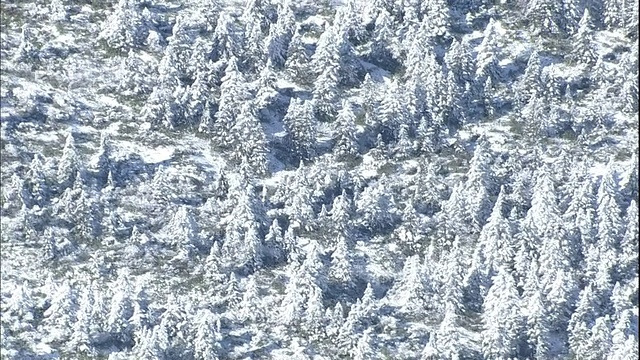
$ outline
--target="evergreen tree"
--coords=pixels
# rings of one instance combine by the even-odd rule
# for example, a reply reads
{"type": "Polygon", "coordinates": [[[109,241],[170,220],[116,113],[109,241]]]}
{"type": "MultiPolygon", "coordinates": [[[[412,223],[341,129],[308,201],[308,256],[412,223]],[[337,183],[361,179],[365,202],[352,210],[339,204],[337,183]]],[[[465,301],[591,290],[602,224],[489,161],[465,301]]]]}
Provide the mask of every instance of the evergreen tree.
{"type": "Polygon", "coordinates": [[[133,334],[129,320],[133,315],[134,308],[132,298],[133,289],[127,278],[130,275],[126,272],[120,272],[114,288],[114,292],[111,301],[107,323],[107,327],[113,338],[125,344],[133,344],[133,334]]]}
{"type": "Polygon", "coordinates": [[[497,58],[498,48],[496,30],[495,20],[491,19],[484,31],[482,43],[480,44],[476,58],[476,82],[477,86],[483,86],[487,77],[491,78],[493,83],[497,83],[501,78],[500,73],[500,69],[497,58]]]}
{"type": "Polygon", "coordinates": [[[312,71],[309,71],[311,57],[307,51],[306,46],[302,39],[302,35],[299,29],[296,29],[293,35],[287,51],[287,58],[285,64],[285,70],[290,77],[299,81],[310,84],[313,79],[308,74],[312,71]]]}
{"type": "Polygon", "coordinates": [[[315,118],[312,104],[308,101],[298,100],[300,99],[292,99],[286,114],[283,120],[286,133],[287,133],[287,141],[295,157],[300,160],[308,160],[314,157],[315,153],[316,136],[315,131],[315,118]]]}
{"type": "Polygon", "coordinates": [[[542,90],[542,70],[539,52],[534,49],[529,58],[525,72],[525,73],[520,83],[520,87],[517,96],[521,103],[525,104],[531,99],[533,94],[539,94],[542,90]]]}
{"type": "Polygon", "coordinates": [[[185,206],[181,206],[175,213],[167,227],[167,231],[166,235],[169,243],[176,248],[183,259],[187,259],[196,252],[200,241],[199,236],[199,230],[196,222],[189,208],[185,206]]]}
{"type": "Polygon", "coordinates": [[[430,296],[424,283],[421,271],[419,256],[415,255],[410,257],[406,260],[400,277],[396,280],[386,296],[389,303],[394,306],[398,307],[401,312],[409,315],[416,316],[423,315],[429,306],[430,296]]]}
{"type": "Polygon", "coordinates": [[[634,316],[632,310],[626,308],[620,315],[615,323],[614,328],[611,333],[611,348],[608,354],[608,359],[616,360],[631,359],[639,351],[630,349],[628,343],[634,344],[636,336],[632,332],[632,322],[637,320],[637,316],[634,316]]]}
{"type": "Polygon", "coordinates": [[[28,63],[31,63],[38,58],[39,53],[37,49],[33,43],[34,37],[32,30],[27,23],[22,25],[19,41],[20,40],[18,47],[15,52],[13,57],[13,61],[20,62],[24,61],[28,63]]]}
{"type": "Polygon", "coordinates": [[[262,175],[266,173],[268,168],[267,151],[267,142],[260,122],[253,110],[253,104],[250,102],[245,102],[236,118],[236,122],[231,129],[232,137],[235,150],[232,155],[236,161],[246,161],[250,167],[252,172],[257,175],[262,175]]]}
{"type": "Polygon", "coordinates": [[[57,178],[61,188],[66,188],[74,184],[76,174],[79,169],[79,163],[78,156],[76,151],[74,138],[72,133],[68,133],[65,144],[58,166],[57,178]]]}
{"type": "Polygon", "coordinates": [[[142,46],[149,33],[149,29],[144,24],[141,10],[141,2],[138,0],[119,0],[112,12],[103,24],[101,31],[98,38],[106,41],[107,45],[113,48],[120,49],[131,47],[137,47],[142,46]]]}
{"type": "Polygon", "coordinates": [[[482,320],[483,318],[483,329],[481,333],[482,339],[482,351],[485,357],[495,359],[508,359],[516,355],[516,344],[521,321],[520,317],[519,298],[514,279],[505,269],[498,269],[497,274],[493,277],[491,286],[487,294],[483,307],[482,320]]]}
{"type": "Polygon", "coordinates": [[[608,30],[612,30],[623,26],[623,9],[621,5],[623,1],[615,0],[602,0],[603,8],[603,15],[604,24],[608,30]]]}
{"type": "Polygon", "coordinates": [[[450,10],[447,1],[441,0],[425,0],[423,6],[425,10],[424,19],[428,19],[431,34],[434,36],[443,36],[448,34],[451,21],[449,17],[450,10]]]}
{"type": "Polygon", "coordinates": [[[592,285],[588,284],[580,293],[578,302],[575,310],[571,316],[567,329],[569,337],[569,346],[572,354],[577,355],[587,354],[589,349],[590,331],[599,315],[602,310],[598,297],[592,285]]]}
{"type": "Polygon", "coordinates": [[[460,317],[452,304],[448,302],[445,307],[445,311],[444,318],[440,324],[436,332],[432,333],[427,346],[422,353],[422,359],[441,359],[452,360],[460,358],[462,351],[461,336],[458,323],[460,317]]]}
{"type": "Polygon", "coordinates": [[[537,261],[534,260],[524,285],[523,301],[524,300],[522,311],[526,314],[527,337],[530,348],[535,357],[539,359],[544,359],[549,357],[551,328],[549,318],[552,314],[549,313],[549,308],[545,299],[543,289],[539,281],[537,261]]]}
{"type": "Polygon", "coordinates": [[[267,59],[271,65],[278,69],[283,68],[287,60],[287,55],[288,49],[296,29],[295,19],[291,4],[289,1],[285,1],[279,4],[277,11],[278,13],[278,20],[270,29],[269,35],[266,40],[267,59]]]}
{"type": "Polygon", "coordinates": [[[356,213],[359,215],[361,224],[375,231],[386,229],[395,222],[397,209],[392,201],[389,193],[381,179],[376,184],[368,187],[363,191],[355,201],[356,209],[356,213]]]}
{"type": "Polygon", "coordinates": [[[375,20],[373,36],[371,44],[371,58],[384,66],[390,66],[398,57],[400,52],[395,33],[393,21],[390,14],[385,10],[380,10],[380,11],[375,20]]]}
{"type": "Polygon", "coordinates": [[[232,268],[242,268],[246,267],[253,270],[259,269],[263,263],[263,235],[262,230],[265,220],[263,211],[252,186],[235,188],[230,197],[235,200],[235,207],[231,213],[231,221],[226,224],[225,237],[221,250],[224,257],[232,268]]]}
{"type": "Polygon", "coordinates": [[[620,278],[630,280],[634,274],[638,274],[638,239],[639,235],[638,222],[638,206],[635,200],[632,200],[627,210],[625,219],[626,229],[621,242],[621,255],[619,261],[619,268],[618,273],[620,278]]]}
{"type": "Polygon", "coordinates": [[[562,17],[560,14],[562,3],[548,0],[531,0],[528,4],[525,14],[531,21],[531,29],[535,35],[552,36],[561,34],[564,28],[564,24],[562,22],[562,17]]]}
{"type": "Polygon", "coordinates": [[[550,317],[546,320],[554,333],[565,333],[571,317],[574,304],[578,296],[579,290],[578,284],[572,272],[560,269],[556,273],[554,281],[550,288],[546,293],[546,299],[547,313],[550,317]]]}
{"type": "MultiPolygon", "coordinates": [[[[443,268],[439,271],[442,273],[440,277],[443,281],[443,298],[446,312],[453,311],[458,315],[463,314],[465,309],[463,295],[463,288],[465,272],[464,266],[465,266],[464,256],[465,252],[460,243],[460,239],[456,237],[453,242],[450,251],[443,257],[443,268]]],[[[433,275],[427,274],[426,279],[433,278],[433,275]]],[[[447,315],[445,312],[445,319],[447,315]]]]}
{"type": "MultiPolygon", "coordinates": [[[[617,262],[622,232],[622,221],[620,217],[621,212],[617,202],[618,192],[617,175],[611,167],[602,178],[598,191],[597,198],[597,211],[598,227],[596,245],[596,249],[598,256],[598,266],[597,273],[603,274],[599,277],[603,280],[602,276],[614,281],[611,277],[614,276],[613,272],[617,262]]],[[[611,284],[599,284],[602,286],[611,286],[611,284]]]]}
{"type": "Polygon", "coordinates": [[[72,333],[68,345],[71,351],[78,353],[83,353],[89,355],[94,355],[91,342],[92,342],[91,336],[92,328],[91,330],[92,321],[91,317],[92,313],[93,294],[89,288],[84,288],[79,299],[78,306],[79,306],[76,321],[73,326],[72,333]]]}
{"type": "Polygon", "coordinates": [[[217,343],[223,338],[216,330],[215,323],[217,319],[216,315],[206,309],[202,309],[197,314],[194,321],[195,335],[193,342],[194,352],[197,357],[204,360],[219,360],[218,354],[220,345],[217,343]]]}
{"type": "Polygon", "coordinates": [[[239,111],[242,107],[241,102],[249,99],[248,89],[244,83],[244,77],[238,69],[237,59],[233,57],[229,59],[220,88],[221,95],[218,105],[218,110],[215,115],[216,120],[213,125],[213,131],[214,139],[217,140],[219,146],[223,148],[232,148],[235,144],[232,130],[237,121],[239,111]]]}
{"type": "Polygon", "coordinates": [[[340,283],[345,284],[348,286],[352,286],[355,278],[354,267],[352,256],[353,249],[349,246],[347,238],[343,235],[339,235],[335,249],[332,254],[331,267],[331,274],[333,278],[340,283]]]}
{"type": "Polygon", "coordinates": [[[593,46],[594,37],[592,27],[592,20],[588,9],[584,9],[584,14],[579,22],[578,29],[574,37],[573,45],[574,44],[571,56],[574,61],[588,66],[592,66],[596,63],[597,57],[593,46]]]}
{"type": "Polygon", "coordinates": [[[590,331],[591,335],[585,347],[586,353],[579,354],[586,359],[591,360],[602,359],[606,358],[608,353],[612,346],[611,337],[611,328],[609,316],[605,315],[604,317],[598,317],[590,331]]]}
{"type": "Polygon", "coordinates": [[[583,5],[581,1],[577,0],[563,0],[562,5],[563,22],[566,30],[569,35],[573,35],[576,33],[581,16],[581,10],[583,5]]]}
{"type": "Polygon", "coordinates": [[[491,204],[488,196],[495,191],[495,185],[492,180],[492,173],[490,168],[490,164],[492,160],[492,155],[485,139],[480,139],[474,151],[474,154],[470,162],[470,166],[466,175],[467,179],[465,185],[463,195],[466,199],[468,218],[471,219],[472,225],[475,229],[481,229],[484,225],[490,213],[491,204]]]}
{"type": "Polygon", "coordinates": [[[355,349],[351,353],[352,358],[355,360],[360,360],[371,359],[374,355],[376,353],[374,349],[372,336],[372,332],[369,328],[360,338],[355,349]]]}
{"type": "Polygon", "coordinates": [[[336,133],[336,141],[335,146],[336,156],[343,158],[347,156],[358,155],[358,144],[356,136],[356,126],[355,121],[356,117],[353,111],[351,102],[344,100],[342,104],[342,107],[337,116],[335,121],[336,133]]]}
{"type": "Polygon", "coordinates": [[[469,295],[473,297],[475,304],[475,309],[479,307],[490,285],[491,278],[499,268],[505,269],[512,272],[515,257],[516,247],[512,237],[512,232],[509,222],[503,217],[502,212],[504,205],[504,189],[502,189],[487,223],[482,229],[475,248],[472,259],[471,266],[466,276],[465,281],[469,295]]]}
{"type": "Polygon", "coordinates": [[[43,325],[51,335],[51,340],[56,341],[66,341],[71,335],[71,329],[76,320],[77,310],[78,310],[77,293],[66,280],[65,282],[56,287],[55,291],[51,296],[51,300],[50,305],[43,314],[43,325]]]}
{"type": "Polygon", "coordinates": [[[383,140],[388,143],[397,139],[399,129],[401,125],[406,123],[409,115],[400,96],[401,93],[398,81],[391,81],[387,86],[386,93],[381,102],[379,108],[379,115],[381,126],[381,135],[383,136],[383,140]]]}

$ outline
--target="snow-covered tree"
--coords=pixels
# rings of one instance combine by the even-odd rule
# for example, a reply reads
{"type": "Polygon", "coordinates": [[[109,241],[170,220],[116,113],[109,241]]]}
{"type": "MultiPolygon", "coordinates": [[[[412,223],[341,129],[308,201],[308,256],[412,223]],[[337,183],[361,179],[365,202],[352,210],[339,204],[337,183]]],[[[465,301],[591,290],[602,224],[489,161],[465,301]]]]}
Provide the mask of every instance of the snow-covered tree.
{"type": "Polygon", "coordinates": [[[38,51],[33,42],[34,38],[33,31],[29,25],[26,23],[22,25],[20,36],[19,38],[20,42],[14,54],[14,61],[25,62],[33,62],[38,56],[38,51]]]}
{"type": "Polygon", "coordinates": [[[194,352],[197,357],[204,360],[219,360],[218,354],[220,346],[219,343],[222,339],[222,335],[216,331],[216,324],[217,316],[207,309],[202,309],[196,314],[194,323],[195,335],[193,342],[194,352]]]}
{"type": "Polygon", "coordinates": [[[292,99],[286,114],[283,120],[286,133],[287,133],[287,141],[294,155],[301,160],[307,160],[313,158],[315,154],[316,135],[315,122],[316,122],[312,102],[296,99],[292,99]]]}
{"type": "Polygon", "coordinates": [[[138,47],[143,45],[149,33],[149,29],[145,25],[143,21],[141,5],[141,1],[137,0],[119,0],[113,11],[104,22],[98,38],[104,40],[110,47],[118,49],[133,47],[138,47]]]}
{"type": "Polygon", "coordinates": [[[582,17],[579,23],[577,32],[574,36],[572,56],[573,60],[582,64],[589,66],[593,66],[596,62],[597,58],[593,44],[594,38],[591,16],[588,9],[585,9],[582,17]]]}
{"type": "Polygon", "coordinates": [[[559,2],[548,0],[532,0],[528,2],[525,14],[530,20],[531,28],[534,34],[538,35],[549,36],[559,35],[564,29],[563,19],[560,13],[562,9],[561,2],[559,2]]]}
{"type": "Polygon", "coordinates": [[[76,151],[73,133],[69,133],[67,136],[61,157],[59,162],[57,175],[59,184],[63,188],[71,186],[75,180],[75,176],[79,169],[79,162],[78,155],[76,151]]]}
{"type": "Polygon", "coordinates": [[[355,125],[356,116],[353,110],[351,102],[347,100],[343,100],[341,111],[339,111],[335,121],[336,133],[335,154],[340,158],[351,155],[358,155],[358,144],[356,134],[356,123],[355,125]]]}
{"type": "Polygon", "coordinates": [[[190,210],[187,206],[181,206],[174,214],[170,222],[167,226],[166,233],[167,241],[179,251],[182,257],[189,258],[196,250],[200,242],[198,233],[199,231],[196,221],[190,210]]]}
{"type": "Polygon", "coordinates": [[[388,302],[392,305],[398,307],[401,312],[415,316],[419,316],[427,311],[430,303],[430,296],[421,271],[420,260],[418,255],[414,255],[406,260],[401,274],[396,280],[386,296],[388,302]]]}
{"type": "Polygon", "coordinates": [[[496,29],[496,23],[494,19],[491,19],[484,31],[482,43],[480,45],[478,49],[478,54],[476,58],[476,83],[483,87],[487,77],[490,77],[494,83],[498,82],[501,78],[500,72],[501,72],[500,68],[498,64],[497,55],[498,49],[496,29]]]}
{"type": "Polygon", "coordinates": [[[516,346],[518,338],[518,334],[521,324],[519,298],[515,281],[511,275],[504,269],[498,269],[497,274],[493,277],[491,286],[484,302],[482,315],[483,325],[483,329],[481,333],[482,339],[482,351],[485,357],[495,359],[509,359],[516,355],[516,346]]]}
{"type": "Polygon", "coordinates": [[[331,269],[331,275],[336,281],[349,286],[353,285],[355,274],[354,265],[352,257],[353,248],[349,246],[347,238],[343,235],[339,235],[335,249],[332,254],[331,269]]]}

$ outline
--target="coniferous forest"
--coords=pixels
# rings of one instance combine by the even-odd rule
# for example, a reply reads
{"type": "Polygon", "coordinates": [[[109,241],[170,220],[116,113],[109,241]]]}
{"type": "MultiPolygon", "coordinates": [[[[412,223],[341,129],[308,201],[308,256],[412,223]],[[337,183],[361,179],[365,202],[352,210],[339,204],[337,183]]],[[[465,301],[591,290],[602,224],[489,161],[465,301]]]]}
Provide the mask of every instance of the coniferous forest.
{"type": "Polygon", "coordinates": [[[638,0],[14,0],[1,3],[1,113],[1,347],[1,359],[235,359],[622,360],[638,360],[638,0]]]}

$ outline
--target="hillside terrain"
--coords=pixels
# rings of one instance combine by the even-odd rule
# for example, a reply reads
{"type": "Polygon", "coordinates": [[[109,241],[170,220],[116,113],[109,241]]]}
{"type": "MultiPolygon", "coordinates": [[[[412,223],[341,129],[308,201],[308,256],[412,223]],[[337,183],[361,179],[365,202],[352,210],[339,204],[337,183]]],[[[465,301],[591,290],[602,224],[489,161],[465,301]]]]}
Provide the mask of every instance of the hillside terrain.
{"type": "Polygon", "coordinates": [[[2,359],[604,359],[638,359],[638,0],[462,0],[235,0],[17,0],[0,4],[0,116],[1,132],[0,351],[2,359]]]}

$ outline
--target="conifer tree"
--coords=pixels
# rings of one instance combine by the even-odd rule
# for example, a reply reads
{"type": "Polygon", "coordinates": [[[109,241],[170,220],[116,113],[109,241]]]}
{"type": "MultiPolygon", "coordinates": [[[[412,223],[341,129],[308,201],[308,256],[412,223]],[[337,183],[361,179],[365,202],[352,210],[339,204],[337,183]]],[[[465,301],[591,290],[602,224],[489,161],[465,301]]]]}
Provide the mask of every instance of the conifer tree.
{"type": "Polygon", "coordinates": [[[561,34],[564,28],[562,21],[561,23],[562,18],[560,14],[561,8],[561,3],[548,0],[532,0],[529,1],[525,15],[531,19],[531,29],[535,35],[552,36],[561,34]]]}
{"type": "Polygon", "coordinates": [[[533,94],[539,94],[542,90],[542,69],[540,60],[540,56],[537,50],[534,49],[529,58],[524,76],[520,83],[520,88],[517,95],[520,100],[523,104],[528,102],[531,98],[533,94]]]}
{"type": "Polygon", "coordinates": [[[534,260],[531,267],[524,284],[523,303],[523,312],[528,315],[525,316],[527,331],[527,339],[532,353],[538,358],[543,359],[549,356],[550,339],[552,327],[549,320],[550,314],[547,300],[544,295],[544,290],[540,283],[538,272],[539,267],[536,260],[534,260]]]}
{"type": "Polygon", "coordinates": [[[386,296],[390,304],[398,307],[401,312],[415,316],[419,316],[425,313],[428,307],[430,296],[424,283],[421,271],[419,256],[415,255],[406,260],[400,277],[396,280],[386,296]]]}
{"type": "Polygon", "coordinates": [[[66,341],[71,334],[72,325],[75,324],[78,307],[76,291],[70,285],[68,280],[57,286],[55,291],[52,295],[50,305],[44,313],[43,325],[53,336],[53,340],[62,341],[66,341]]]}
{"type": "Polygon", "coordinates": [[[590,331],[591,335],[586,345],[586,352],[580,355],[586,359],[593,360],[606,358],[608,353],[612,346],[611,339],[611,326],[609,316],[605,315],[596,319],[594,324],[590,331]]]}
{"type": "Polygon", "coordinates": [[[288,145],[290,146],[295,157],[300,160],[308,160],[314,157],[316,140],[315,129],[315,118],[312,104],[308,101],[298,100],[300,99],[292,99],[286,114],[283,120],[287,138],[288,145]]]}
{"type": "Polygon", "coordinates": [[[502,212],[504,205],[504,189],[502,189],[486,225],[482,228],[472,258],[471,267],[466,275],[465,282],[470,295],[474,298],[475,306],[478,307],[486,293],[490,285],[491,278],[499,268],[506,269],[508,272],[513,270],[516,246],[512,237],[512,232],[509,222],[503,217],[502,212]]]}
{"type": "Polygon", "coordinates": [[[358,144],[356,136],[356,126],[355,121],[356,117],[353,111],[351,101],[343,100],[341,109],[338,114],[335,121],[336,133],[336,141],[335,146],[336,156],[343,158],[347,156],[358,155],[358,144]]]}
{"type": "Polygon", "coordinates": [[[495,20],[491,19],[488,24],[484,32],[483,40],[478,49],[478,54],[476,58],[476,82],[477,86],[483,86],[487,77],[490,77],[494,83],[501,79],[500,73],[500,69],[497,58],[498,46],[496,38],[497,37],[495,27],[495,20]]]}
{"type": "Polygon", "coordinates": [[[196,252],[200,241],[199,238],[199,230],[196,222],[189,208],[185,206],[181,206],[175,213],[167,227],[167,232],[168,242],[178,250],[182,258],[187,259],[196,252]]]}
{"type": "Polygon", "coordinates": [[[354,266],[352,256],[353,249],[349,246],[347,238],[343,235],[339,235],[335,249],[332,254],[331,269],[331,274],[334,279],[340,283],[345,284],[349,286],[353,285],[355,276],[354,271],[354,266]]]}
{"type": "Polygon", "coordinates": [[[234,151],[232,156],[237,161],[246,161],[254,174],[259,175],[266,174],[268,166],[267,153],[268,151],[265,136],[260,122],[253,109],[253,103],[248,101],[243,104],[239,113],[236,118],[236,122],[231,129],[234,151]]]}
{"type": "Polygon", "coordinates": [[[576,33],[581,16],[582,2],[577,0],[563,0],[561,10],[562,8],[563,21],[565,29],[569,35],[573,35],[576,33]]]}
{"type": "Polygon", "coordinates": [[[206,309],[201,309],[195,317],[194,329],[195,327],[195,337],[193,341],[195,355],[204,360],[218,360],[219,342],[223,337],[217,332],[215,327],[216,315],[206,309]]]}
{"type": "Polygon", "coordinates": [[[113,337],[126,344],[132,343],[133,337],[131,326],[129,321],[133,315],[134,308],[132,298],[133,289],[127,278],[129,274],[123,271],[119,275],[114,288],[114,292],[111,300],[107,322],[107,326],[109,331],[113,337]]]}
{"type": "Polygon", "coordinates": [[[297,27],[294,32],[287,51],[287,57],[285,63],[285,70],[290,77],[304,83],[310,83],[313,79],[309,75],[311,57],[307,51],[306,47],[302,39],[302,35],[297,27]]]}
{"type": "Polygon", "coordinates": [[[571,55],[574,61],[575,61],[588,66],[593,66],[596,62],[597,58],[593,46],[594,37],[592,27],[592,20],[588,9],[585,9],[582,17],[579,23],[577,32],[574,36],[574,47],[571,55]]]}
{"type": "Polygon", "coordinates": [[[483,322],[483,329],[481,333],[482,339],[482,351],[485,357],[495,359],[507,359],[515,356],[517,339],[521,321],[520,317],[519,298],[514,279],[505,269],[498,269],[497,274],[493,277],[491,286],[484,303],[482,316],[483,322]]]}
{"type": "MultiPolygon", "coordinates": [[[[607,173],[603,176],[598,190],[597,199],[597,210],[598,228],[597,232],[596,249],[598,256],[598,267],[597,272],[605,276],[603,272],[607,273],[606,277],[614,276],[613,272],[617,261],[620,246],[620,242],[623,229],[622,226],[621,212],[617,202],[617,198],[619,193],[617,181],[617,175],[610,165],[607,173]]],[[[600,284],[603,286],[610,286],[613,284],[600,284]]]]}
{"type": "Polygon", "coordinates": [[[385,142],[391,142],[398,138],[398,130],[402,124],[406,123],[408,119],[408,115],[406,109],[400,97],[400,89],[398,81],[391,81],[387,87],[385,96],[382,100],[379,107],[379,115],[381,126],[381,134],[385,142]]]}
{"type": "Polygon", "coordinates": [[[428,22],[432,36],[443,36],[448,34],[451,21],[449,17],[449,6],[447,2],[442,0],[425,0],[423,5],[425,10],[424,19],[428,19],[428,22]]]}
{"type": "Polygon", "coordinates": [[[581,354],[586,354],[589,346],[590,329],[594,325],[596,320],[602,311],[598,297],[591,284],[588,284],[580,293],[577,305],[572,315],[568,325],[569,345],[571,352],[576,355],[581,354]]]}
{"type": "Polygon", "coordinates": [[[33,62],[38,56],[38,51],[33,42],[34,37],[33,32],[27,23],[22,25],[20,36],[20,42],[17,49],[14,54],[14,61],[19,61],[33,62]]]}
{"type": "Polygon", "coordinates": [[[74,324],[71,336],[68,345],[72,352],[83,353],[89,355],[94,355],[91,343],[91,333],[92,331],[91,326],[92,320],[91,318],[93,297],[90,288],[84,288],[79,299],[79,306],[76,320],[74,324]]]}
{"type": "Polygon", "coordinates": [[[143,21],[140,1],[136,0],[119,0],[115,7],[113,12],[109,16],[103,24],[101,31],[98,38],[106,41],[107,45],[114,48],[119,49],[131,47],[137,47],[142,46],[148,35],[149,31],[143,21]]]}
{"type": "Polygon", "coordinates": [[[627,210],[625,219],[626,229],[621,242],[621,254],[619,264],[618,276],[623,279],[628,279],[630,280],[633,275],[638,273],[638,239],[639,235],[638,222],[638,206],[635,200],[632,200],[627,210]]]}
{"type": "Polygon", "coordinates": [[[385,10],[380,10],[380,11],[375,20],[373,36],[371,47],[371,57],[383,65],[387,65],[392,64],[399,54],[397,39],[395,36],[394,25],[390,14],[385,10]]]}
{"type": "Polygon", "coordinates": [[[74,138],[71,132],[67,136],[64,148],[58,166],[57,179],[62,189],[70,186],[74,183],[76,174],[79,169],[79,163],[78,156],[76,151],[74,138]]]}
{"type": "Polygon", "coordinates": [[[623,26],[623,10],[621,6],[622,2],[615,0],[603,0],[603,18],[605,27],[609,30],[612,30],[623,26]]]}

